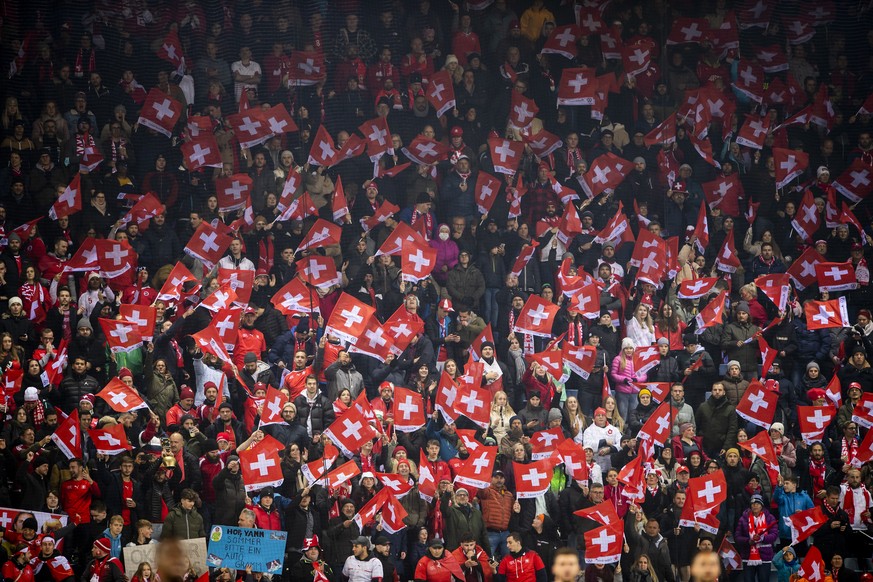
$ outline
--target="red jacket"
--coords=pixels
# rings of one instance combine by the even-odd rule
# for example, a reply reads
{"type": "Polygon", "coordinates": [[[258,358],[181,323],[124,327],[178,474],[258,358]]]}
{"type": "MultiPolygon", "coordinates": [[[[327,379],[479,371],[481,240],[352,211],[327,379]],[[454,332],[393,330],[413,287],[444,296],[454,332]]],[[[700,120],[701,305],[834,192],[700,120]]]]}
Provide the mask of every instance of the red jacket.
{"type": "Polygon", "coordinates": [[[511,553],[503,558],[498,567],[497,573],[501,576],[508,582],[537,582],[539,578],[542,582],[546,579],[545,566],[540,556],[535,551],[527,550],[517,555],[511,553]]]}
{"type": "Polygon", "coordinates": [[[259,528],[269,530],[282,530],[279,510],[278,510],[274,504],[269,512],[259,504],[248,507],[254,511],[256,518],[255,524],[259,528]]]}
{"type": "Polygon", "coordinates": [[[482,573],[481,578],[475,566],[471,567],[465,565],[467,558],[462,547],[456,548],[452,553],[465,575],[465,582],[491,582],[493,577],[493,572],[489,562],[489,555],[478,545],[476,545],[474,559],[477,561],[482,573]]]}

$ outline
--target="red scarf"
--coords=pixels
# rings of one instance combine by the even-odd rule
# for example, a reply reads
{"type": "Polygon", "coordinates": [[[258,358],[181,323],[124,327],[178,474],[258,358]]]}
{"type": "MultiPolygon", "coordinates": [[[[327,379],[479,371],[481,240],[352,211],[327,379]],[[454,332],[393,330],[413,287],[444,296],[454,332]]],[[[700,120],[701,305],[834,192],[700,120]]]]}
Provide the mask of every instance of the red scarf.
{"type": "MultiPolygon", "coordinates": [[[[752,513],[750,512],[748,517],[749,521],[749,532],[750,540],[756,536],[757,536],[761,539],[767,530],[767,526],[765,514],[763,512],[757,517],[752,513]]],[[[761,562],[762,558],[758,547],[759,543],[752,542],[750,541],[750,553],[748,559],[749,563],[756,562],[761,562]]]]}
{"type": "MultiPolygon", "coordinates": [[[[855,507],[854,500],[855,490],[848,486],[846,486],[843,501],[843,508],[848,516],[850,525],[856,523],[855,518],[855,507]]],[[[864,507],[869,508],[871,503],[871,494],[862,484],[858,489],[858,494],[865,498],[864,507]]],[[[860,522],[866,521],[870,522],[870,520],[865,520],[861,517],[860,522]]]]}
{"type": "Polygon", "coordinates": [[[841,458],[847,458],[847,463],[851,463],[851,462],[857,455],[858,442],[854,439],[851,439],[851,442],[847,442],[847,440],[845,437],[841,439],[841,458]]]}
{"type": "MultiPolygon", "coordinates": [[[[83,53],[84,49],[80,49],[78,52],[75,67],[75,72],[76,76],[81,77],[85,71],[83,68],[83,53]]],[[[94,50],[93,46],[90,50],[88,66],[87,72],[89,73],[96,70],[95,48],[94,50]]]]}
{"type": "Polygon", "coordinates": [[[415,226],[419,220],[424,220],[424,226],[425,240],[430,240],[433,229],[433,216],[429,213],[422,213],[414,209],[410,221],[411,226],[415,226]]]}
{"type": "Polygon", "coordinates": [[[809,467],[809,473],[812,478],[813,492],[813,497],[816,501],[818,506],[823,502],[815,496],[815,493],[825,489],[825,482],[826,466],[824,460],[816,461],[810,458],[809,467]]]}
{"type": "Polygon", "coordinates": [[[258,266],[259,270],[264,270],[269,272],[274,267],[274,247],[272,239],[265,237],[259,241],[259,255],[258,266]]]}
{"type": "MultiPolygon", "coordinates": [[[[523,334],[523,355],[532,355],[535,351],[533,342],[533,338],[531,334],[523,334]]],[[[515,317],[515,312],[512,308],[509,313],[509,328],[510,330],[514,329],[515,317]]]]}

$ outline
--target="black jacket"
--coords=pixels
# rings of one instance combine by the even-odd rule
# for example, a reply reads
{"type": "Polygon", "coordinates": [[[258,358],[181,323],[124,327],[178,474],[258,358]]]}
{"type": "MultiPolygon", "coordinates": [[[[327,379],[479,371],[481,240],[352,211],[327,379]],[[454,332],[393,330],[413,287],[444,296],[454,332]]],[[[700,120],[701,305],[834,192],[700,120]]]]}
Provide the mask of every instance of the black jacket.
{"type": "Polygon", "coordinates": [[[214,523],[224,525],[236,525],[241,511],[245,508],[246,493],[244,487],[241,471],[234,474],[226,467],[218,473],[213,481],[213,485],[216,496],[215,511],[213,517],[214,523]]]}
{"type": "Polygon", "coordinates": [[[323,394],[319,392],[311,405],[307,397],[305,392],[295,399],[294,403],[297,408],[297,419],[300,424],[306,428],[308,420],[311,424],[311,428],[312,432],[322,432],[334,422],[335,418],[335,414],[331,402],[323,394]]]}

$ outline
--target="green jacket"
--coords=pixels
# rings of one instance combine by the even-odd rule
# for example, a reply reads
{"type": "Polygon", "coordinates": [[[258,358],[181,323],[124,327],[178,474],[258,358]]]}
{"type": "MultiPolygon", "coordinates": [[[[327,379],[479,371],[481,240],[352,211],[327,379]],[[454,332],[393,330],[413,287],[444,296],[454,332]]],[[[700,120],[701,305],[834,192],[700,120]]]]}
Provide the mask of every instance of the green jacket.
{"type": "Polygon", "coordinates": [[[460,546],[461,538],[465,533],[469,532],[478,545],[482,547],[486,554],[490,554],[490,546],[486,528],[480,511],[472,505],[469,514],[450,503],[452,494],[446,491],[440,499],[441,508],[445,521],[444,533],[446,550],[452,551],[460,546]]]}
{"type": "Polygon", "coordinates": [[[162,539],[170,538],[187,539],[192,539],[206,536],[203,519],[196,509],[187,512],[182,508],[180,504],[169,512],[165,520],[161,534],[162,539]]]}

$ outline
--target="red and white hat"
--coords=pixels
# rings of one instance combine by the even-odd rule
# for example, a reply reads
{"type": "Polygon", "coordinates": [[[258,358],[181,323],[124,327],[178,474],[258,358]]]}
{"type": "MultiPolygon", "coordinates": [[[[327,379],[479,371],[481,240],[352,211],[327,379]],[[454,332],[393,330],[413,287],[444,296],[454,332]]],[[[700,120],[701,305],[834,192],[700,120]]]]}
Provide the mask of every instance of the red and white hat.
{"type": "Polygon", "coordinates": [[[304,552],[314,547],[320,549],[320,546],[318,537],[315,533],[311,538],[305,538],[303,544],[302,548],[304,552]]]}
{"type": "Polygon", "coordinates": [[[96,540],[95,539],[93,546],[99,549],[104,552],[109,553],[111,552],[111,541],[106,537],[102,537],[96,540]]]}
{"type": "Polygon", "coordinates": [[[451,300],[446,298],[439,302],[438,307],[442,309],[447,312],[454,312],[453,306],[451,300]]]}

